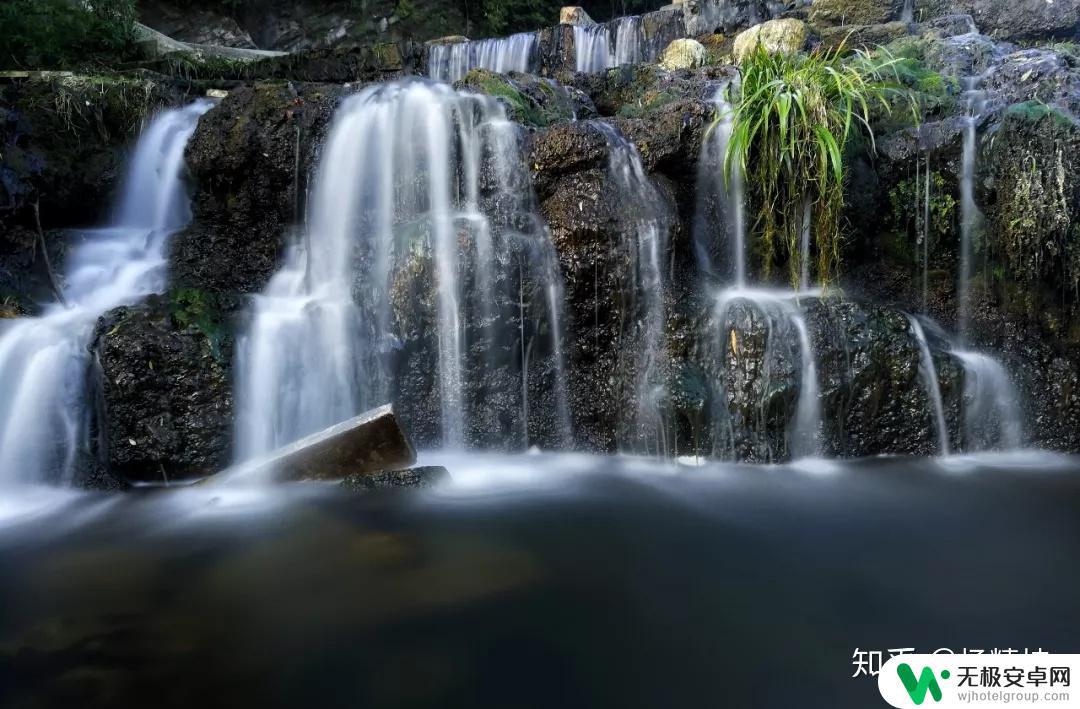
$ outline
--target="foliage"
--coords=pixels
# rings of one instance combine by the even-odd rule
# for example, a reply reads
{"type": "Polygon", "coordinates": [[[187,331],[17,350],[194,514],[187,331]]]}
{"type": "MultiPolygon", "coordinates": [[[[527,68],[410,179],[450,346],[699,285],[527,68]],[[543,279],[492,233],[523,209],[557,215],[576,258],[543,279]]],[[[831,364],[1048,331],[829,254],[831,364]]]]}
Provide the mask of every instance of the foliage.
{"type": "Polygon", "coordinates": [[[839,268],[841,235],[840,217],[844,202],[844,152],[850,138],[865,133],[873,150],[873,132],[869,124],[871,104],[890,110],[888,95],[897,89],[896,81],[883,81],[896,60],[875,61],[860,52],[858,61],[844,62],[838,49],[801,54],[771,54],[760,48],[743,60],[741,94],[735,108],[734,125],[725,160],[725,175],[736,167],[745,172],[765,276],[769,276],[777,256],[786,256],[792,285],[799,284],[801,267],[800,240],[804,226],[804,211],[809,205],[809,223],[817,255],[817,278],[827,285],[839,268]]]}
{"type": "Polygon", "coordinates": [[[219,360],[222,356],[222,346],[225,336],[225,329],[222,321],[221,308],[217,297],[212,293],[192,288],[176,288],[169,295],[170,308],[173,319],[181,328],[194,327],[206,337],[209,343],[213,356],[219,360]]]}
{"type": "Polygon", "coordinates": [[[5,0],[0,7],[0,68],[70,68],[98,63],[111,63],[125,54],[131,45],[136,12],[134,0],[94,0],[93,5],[67,0],[5,0]]]}

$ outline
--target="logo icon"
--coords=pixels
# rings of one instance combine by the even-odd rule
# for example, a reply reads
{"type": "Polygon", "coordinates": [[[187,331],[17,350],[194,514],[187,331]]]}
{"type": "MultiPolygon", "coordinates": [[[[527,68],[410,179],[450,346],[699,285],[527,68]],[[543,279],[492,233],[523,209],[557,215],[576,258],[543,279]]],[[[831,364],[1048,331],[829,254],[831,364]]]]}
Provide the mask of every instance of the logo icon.
{"type": "MultiPolygon", "coordinates": [[[[931,667],[925,666],[917,678],[910,665],[905,663],[900,663],[896,670],[900,680],[912,701],[917,706],[922,705],[928,692],[936,703],[942,700],[942,693],[937,677],[931,667]]],[[[951,676],[949,670],[942,670],[941,679],[947,679],[951,676]]]]}

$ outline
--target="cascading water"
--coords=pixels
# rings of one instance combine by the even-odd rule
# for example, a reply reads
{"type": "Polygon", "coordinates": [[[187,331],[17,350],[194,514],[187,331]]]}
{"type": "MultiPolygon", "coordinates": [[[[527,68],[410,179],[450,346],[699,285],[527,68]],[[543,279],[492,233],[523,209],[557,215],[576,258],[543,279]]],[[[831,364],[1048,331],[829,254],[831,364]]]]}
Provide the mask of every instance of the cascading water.
{"type": "Polygon", "coordinates": [[[951,353],[960,360],[964,368],[964,445],[966,450],[982,450],[996,448],[1008,450],[1019,448],[1023,442],[1023,427],[1017,393],[1003,366],[995,358],[976,352],[955,350],[951,353]]]}
{"type": "Polygon", "coordinates": [[[725,159],[734,124],[734,108],[730,94],[737,90],[737,82],[733,80],[722,85],[711,97],[715,115],[714,121],[703,141],[697,170],[695,214],[693,228],[694,247],[700,271],[711,278],[725,275],[739,288],[746,284],[745,222],[742,169],[734,164],[729,173],[725,175],[725,159]],[[722,263],[731,264],[723,270],[722,263]]]}
{"type": "Polygon", "coordinates": [[[905,0],[900,18],[902,22],[910,24],[914,21],[914,0],[905,0]]]}
{"type": "Polygon", "coordinates": [[[923,327],[916,317],[909,317],[909,323],[919,351],[920,360],[919,371],[931,405],[939,451],[939,455],[948,455],[950,451],[949,438],[940,386],[930,349],[923,327]]]}
{"type": "Polygon", "coordinates": [[[609,31],[606,25],[593,25],[587,26],[575,25],[573,29],[575,49],[575,67],[577,72],[586,73],[597,73],[610,67],[612,59],[610,46],[611,40],[609,31]]]}
{"type": "MultiPolygon", "coordinates": [[[[765,320],[766,334],[764,361],[766,366],[793,353],[799,364],[798,385],[798,398],[794,415],[788,423],[786,436],[788,451],[793,458],[813,457],[820,454],[820,437],[822,425],[820,394],[815,357],[805,317],[800,306],[800,298],[821,298],[821,291],[793,292],[738,288],[722,290],[716,297],[709,328],[714,334],[712,360],[719,363],[726,377],[732,374],[728,362],[739,360],[739,333],[733,322],[734,307],[739,304],[748,306],[765,320]]],[[[726,407],[728,397],[724,394],[725,383],[720,381],[720,410],[714,411],[714,453],[723,457],[732,453],[735,426],[746,425],[744,421],[734,420],[726,407]]],[[[770,413],[766,410],[772,390],[768,383],[773,373],[767,369],[758,374],[764,381],[759,409],[754,414],[762,425],[770,413]]]]}
{"type": "MultiPolygon", "coordinates": [[[[482,432],[505,443],[530,444],[528,391],[533,351],[548,348],[557,437],[569,435],[559,327],[562,293],[551,242],[537,215],[528,174],[520,163],[517,129],[493,98],[455,91],[443,84],[411,80],[372,86],[346,100],[337,111],[316,178],[306,234],[290,248],[284,265],[255,302],[252,323],[238,350],[237,459],[246,460],[349,417],[366,408],[395,399],[408,387],[407,404],[432,399],[432,434],[447,447],[472,443],[482,432]],[[427,381],[433,393],[416,390],[427,381]],[[507,273],[520,274],[517,283],[507,273]]],[[[413,420],[414,430],[425,431],[424,423],[413,420]]]]}
{"type": "Polygon", "coordinates": [[[574,37],[576,71],[584,73],[597,73],[613,67],[655,60],[656,56],[646,41],[640,16],[621,17],[608,24],[583,26],[575,25],[573,29],[574,37]]]}
{"type": "Polygon", "coordinates": [[[80,232],[80,240],[66,266],[63,293],[67,305],[50,305],[41,317],[13,320],[0,329],[0,483],[64,483],[71,482],[81,455],[88,454],[91,411],[88,379],[93,359],[89,348],[98,318],[108,310],[136,302],[144,296],[164,290],[166,274],[165,246],[169,235],[186,224],[191,215],[182,179],[184,149],[201,115],[213,106],[209,101],[198,101],[182,109],[165,111],[155,118],[142,134],[129,165],[121,200],[110,227],[80,232]]]}
{"type": "Polygon", "coordinates": [[[971,306],[970,281],[973,275],[973,240],[982,220],[982,214],[975,200],[974,187],[978,146],[978,122],[985,103],[985,94],[978,89],[979,77],[970,77],[965,82],[968,110],[968,114],[965,120],[960,181],[961,211],[961,231],[957,295],[958,305],[958,330],[961,341],[966,342],[971,306]]]}
{"type": "Polygon", "coordinates": [[[609,159],[608,169],[622,203],[627,207],[621,231],[634,241],[628,243],[635,276],[630,313],[623,316],[637,332],[640,349],[633,355],[635,359],[631,369],[635,376],[637,409],[633,422],[626,422],[630,430],[622,436],[625,446],[637,449],[643,442],[645,450],[664,455],[668,448],[662,412],[666,391],[661,375],[665,321],[663,256],[667,250],[667,241],[671,220],[669,207],[645,172],[637,147],[609,123],[596,122],[608,141],[609,159]]]}
{"type": "Polygon", "coordinates": [[[536,67],[537,35],[534,31],[502,38],[431,45],[428,49],[428,73],[431,78],[450,83],[462,79],[471,69],[480,68],[500,73],[514,72],[534,72],[536,67]]]}

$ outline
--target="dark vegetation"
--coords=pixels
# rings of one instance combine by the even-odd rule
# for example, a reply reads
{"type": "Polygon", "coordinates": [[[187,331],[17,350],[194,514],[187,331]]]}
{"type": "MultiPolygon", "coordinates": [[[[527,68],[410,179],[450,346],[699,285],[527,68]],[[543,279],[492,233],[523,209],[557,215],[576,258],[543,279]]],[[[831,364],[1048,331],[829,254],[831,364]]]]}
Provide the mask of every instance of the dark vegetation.
{"type": "Polygon", "coordinates": [[[127,54],[131,50],[133,25],[137,14],[134,0],[95,0],[92,6],[66,0],[4,0],[0,5],[0,69],[66,69],[111,63],[127,54]]]}

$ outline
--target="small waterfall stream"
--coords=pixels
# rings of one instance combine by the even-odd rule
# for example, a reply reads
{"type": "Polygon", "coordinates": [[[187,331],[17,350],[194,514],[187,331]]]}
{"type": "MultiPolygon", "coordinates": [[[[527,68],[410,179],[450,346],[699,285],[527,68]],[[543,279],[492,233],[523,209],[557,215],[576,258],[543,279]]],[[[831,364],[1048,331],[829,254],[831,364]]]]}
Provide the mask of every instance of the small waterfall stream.
{"type": "MultiPolygon", "coordinates": [[[[786,427],[787,450],[795,459],[820,455],[820,437],[822,425],[821,403],[816,360],[805,316],[800,305],[800,298],[821,298],[821,291],[795,292],[791,291],[736,288],[722,290],[716,297],[709,328],[714,334],[712,359],[727,370],[729,362],[741,359],[739,340],[744,335],[736,329],[733,316],[735,305],[748,304],[758,316],[764,319],[766,331],[765,349],[762,360],[766,369],[760,374],[767,382],[773,374],[767,369],[775,362],[792,355],[798,363],[798,395],[794,413],[786,427]]],[[[715,454],[730,455],[733,428],[737,423],[726,408],[727,396],[721,396],[722,410],[714,412],[715,454]]],[[[770,387],[766,384],[762,389],[761,409],[755,414],[764,422],[770,387]]],[[[720,382],[721,391],[726,386],[720,382]]]]}
{"type": "Polygon", "coordinates": [[[938,451],[940,455],[949,455],[950,451],[949,437],[941,391],[929,344],[922,326],[916,317],[910,316],[909,320],[912,332],[918,347],[920,359],[919,369],[931,406],[938,444],[938,451]]]}
{"type": "Polygon", "coordinates": [[[965,342],[967,337],[971,308],[970,282],[973,275],[974,249],[973,242],[983,218],[975,199],[974,188],[978,147],[978,122],[985,103],[985,94],[978,89],[980,77],[969,77],[965,82],[968,109],[963,140],[961,174],[960,178],[961,224],[959,266],[957,294],[958,305],[957,326],[961,342],[965,342]]]}
{"type": "Polygon", "coordinates": [[[637,331],[640,350],[634,354],[635,391],[636,411],[623,440],[631,448],[637,448],[642,441],[646,450],[663,455],[667,453],[666,429],[662,413],[666,391],[661,374],[666,316],[663,297],[665,280],[663,263],[672,217],[668,206],[644,170],[637,147],[609,123],[595,122],[607,139],[609,152],[608,170],[627,210],[624,219],[623,230],[630,243],[635,280],[633,290],[633,313],[629,318],[629,326],[637,331]]]}
{"type": "Polygon", "coordinates": [[[722,84],[713,94],[710,100],[714,108],[715,119],[703,140],[697,168],[693,241],[699,269],[708,277],[714,279],[725,275],[738,287],[746,286],[745,217],[743,175],[740,165],[732,165],[730,172],[725,169],[725,159],[734,124],[734,110],[731,94],[738,90],[737,79],[722,84]]]}
{"type": "Polygon", "coordinates": [[[435,80],[451,83],[463,78],[471,69],[480,68],[500,73],[515,72],[533,72],[536,66],[537,36],[536,32],[525,32],[502,38],[469,41],[447,44],[436,44],[428,47],[428,75],[435,80]]]}
{"type": "Polygon", "coordinates": [[[107,311],[166,289],[166,244],[168,236],[185,225],[191,216],[183,181],[184,151],[201,115],[213,106],[209,101],[198,101],[182,109],[165,111],[153,119],[141,135],[128,167],[120,200],[110,227],[79,232],[80,240],[68,259],[63,280],[66,305],[49,305],[40,317],[0,322],[0,483],[70,483],[81,455],[88,455],[92,408],[88,382],[93,358],[89,349],[98,318],[107,311]]]}
{"type": "Polygon", "coordinates": [[[494,98],[454,91],[444,84],[409,80],[368,87],[345,101],[337,111],[316,177],[306,234],[290,248],[283,267],[254,301],[252,324],[238,346],[237,460],[252,458],[407,392],[407,404],[432,400],[431,421],[418,411],[444,446],[460,447],[488,434],[504,442],[516,438],[530,445],[529,376],[539,348],[551,352],[550,380],[559,438],[568,435],[560,324],[561,287],[552,245],[536,212],[529,176],[520,162],[517,129],[494,98]]]}

